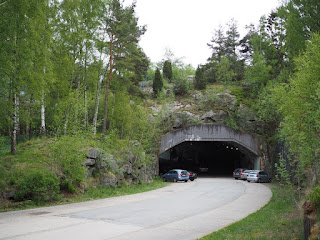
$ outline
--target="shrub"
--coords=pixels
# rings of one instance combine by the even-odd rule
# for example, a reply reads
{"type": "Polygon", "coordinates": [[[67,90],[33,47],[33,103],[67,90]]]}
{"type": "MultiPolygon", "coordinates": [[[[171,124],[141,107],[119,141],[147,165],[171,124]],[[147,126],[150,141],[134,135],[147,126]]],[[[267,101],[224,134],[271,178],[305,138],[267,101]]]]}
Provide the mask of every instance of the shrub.
{"type": "Polygon", "coordinates": [[[185,78],[179,78],[175,80],[174,87],[174,93],[177,95],[184,95],[188,93],[190,89],[190,87],[187,79],[185,78]]]}
{"type": "Polygon", "coordinates": [[[316,186],[318,187],[313,188],[312,192],[310,193],[308,197],[311,202],[315,207],[319,209],[320,207],[320,186],[316,186]]]}
{"type": "Polygon", "coordinates": [[[61,191],[65,191],[71,193],[75,193],[76,191],[76,189],[74,185],[68,180],[63,179],[61,182],[60,187],[61,191]]]}
{"type": "Polygon", "coordinates": [[[48,170],[44,169],[39,169],[37,170],[33,170],[28,172],[20,177],[17,181],[17,190],[14,197],[16,201],[28,200],[32,200],[38,203],[45,201],[53,200],[57,199],[60,191],[59,186],[59,181],[57,177],[53,173],[48,170]]]}
{"type": "Polygon", "coordinates": [[[60,139],[53,143],[51,147],[53,160],[52,163],[59,176],[64,180],[75,186],[79,186],[84,181],[85,177],[85,173],[87,170],[84,166],[85,155],[88,151],[85,149],[86,143],[84,138],[80,136],[62,136],[60,139]]]}

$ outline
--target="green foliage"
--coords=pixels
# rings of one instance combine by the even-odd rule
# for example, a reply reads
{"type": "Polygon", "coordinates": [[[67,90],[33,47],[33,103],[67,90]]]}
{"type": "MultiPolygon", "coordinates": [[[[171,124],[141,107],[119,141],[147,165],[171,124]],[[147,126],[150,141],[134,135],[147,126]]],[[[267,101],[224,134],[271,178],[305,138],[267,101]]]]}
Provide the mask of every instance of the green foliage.
{"type": "Polygon", "coordinates": [[[60,189],[61,191],[65,191],[73,194],[74,193],[76,192],[76,188],[75,187],[70,181],[71,180],[68,180],[62,179],[60,185],[60,189]]]}
{"type": "Polygon", "coordinates": [[[232,95],[236,96],[238,102],[242,102],[246,100],[246,96],[247,97],[245,92],[243,88],[239,86],[231,86],[230,89],[232,95]]]}
{"type": "Polygon", "coordinates": [[[207,88],[206,87],[206,79],[204,75],[204,71],[205,69],[198,66],[196,70],[194,82],[195,88],[199,90],[207,88]]]}
{"type": "Polygon", "coordinates": [[[19,177],[16,184],[17,186],[17,190],[15,194],[14,199],[17,201],[27,200],[31,200],[37,203],[44,201],[56,200],[60,191],[59,186],[59,180],[56,175],[46,169],[39,169],[35,170],[32,170],[25,173],[19,177]]]}
{"type": "Polygon", "coordinates": [[[316,207],[318,210],[320,207],[320,186],[315,186],[317,187],[314,187],[309,195],[307,196],[309,200],[310,200],[314,207],[316,207]]]}
{"type": "Polygon", "coordinates": [[[223,104],[223,99],[222,99],[216,95],[219,93],[224,93],[224,90],[219,88],[214,88],[216,89],[211,89],[206,91],[206,95],[204,96],[202,100],[203,104],[203,108],[207,109],[208,108],[215,108],[215,107],[223,104]]]}
{"type": "Polygon", "coordinates": [[[271,68],[271,66],[267,65],[267,64],[263,56],[259,53],[254,53],[253,56],[252,66],[249,66],[246,70],[245,77],[245,81],[247,81],[252,90],[252,94],[255,94],[259,92],[267,83],[271,78],[270,74],[271,68]]]}
{"type": "MultiPolygon", "coordinates": [[[[287,162],[282,155],[283,154],[279,154],[279,162],[275,164],[276,175],[275,173],[275,175],[277,179],[278,180],[282,183],[289,186],[291,185],[291,180],[290,173],[288,169],[287,162]]],[[[290,158],[289,161],[290,163],[290,158]]]]}
{"type": "Polygon", "coordinates": [[[63,136],[54,142],[50,146],[52,154],[52,167],[56,171],[58,176],[62,176],[62,180],[74,185],[79,186],[84,180],[86,169],[83,163],[87,152],[85,148],[86,146],[86,142],[83,136],[77,135],[71,136],[65,135],[67,136],[63,136]]]}
{"type": "Polygon", "coordinates": [[[319,138],[320,94],[319,96],[320,88],[320,78],[319,74],[314,74],[320,71],[320,35],[314,35],[310,43],[307,44],[306,52],[297,59],[297,70],[290,80],[288,84],[277,85],[273,91],[273,100],[277,107],[278,113],[280,113],[282,117],[281,126],[281,135],[289,144],[291,153],[296,156],[298,161],[304,166],[311,166],[319,168],[319,153],[320,145],[319,138]]]}
{"type": "Polygon", "coordinates": [[[172,80],[173,74],[171,61],[167,60],[164,62],[163,69],[163,74],[164,78],[166,78],[170,81],[172,80]]]}
{"type": "Polygon", "coordinates": [[[239,127],[237,116],[235,113],[231,113],[230,115],[230,112],[227,118],[226,117],[225,123],[228,127],[229,126],[235,130],[239,130],[239,127]]]}
{"type": "Polygon", "coordinates": [[[163,82],[160,70],[157,68],[155,72],[155,75],[153,83],[153,90],[156,96],[157,95],[161,92],[161,91],[163,87],[163,82]]]}
{"type": "Polygon", "coordinates": [[[189,92],[190,88],[190,82],[185,78],[177,78],[179,79],[175,79],[174,84],[174,91],[175,95],[182,95],[182,96],[187,94],[189,92]]]}
{"type": "Polygon", "coordinates": [[[234,79],[235,81],[236,74],[233,69],[232,70],[231,64],[229,59],[225,57],[222,57],[221,60],[218,65],[217,68],[216,78],[217,82],[222,83],[231,83],[234,79]]]}

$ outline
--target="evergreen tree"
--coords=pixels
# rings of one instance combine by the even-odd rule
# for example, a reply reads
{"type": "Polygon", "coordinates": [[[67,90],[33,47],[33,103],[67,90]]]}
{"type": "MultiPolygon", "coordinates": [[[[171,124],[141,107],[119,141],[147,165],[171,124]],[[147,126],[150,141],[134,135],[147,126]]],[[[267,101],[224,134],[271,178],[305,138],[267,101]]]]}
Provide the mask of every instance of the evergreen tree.
{"type": "Polygon", "coordinates": [[[172,79],[173,74],[172,70],[172,66],[171,61],[167,60],[164,62],[163,69],[163,74],[164,78],[168,79],[170,82],[172,79]]]}
{"type": "Polygon", "coordinates": [[[161,91],[163,87],[163,82],[160,70],[159,69],[158,67],[155,72],[155,75],[153,83],[153,91],[155,95],[158,95],[161,91]]]}
{"type": "Polygon", "coordinates": [[[204,68],[201,68],[199,65],[196,70],[195,76],[194,83],[195,88],[201,90],[201,89],[205,89],[206,87],[206,79],[204,75],[204,68]]]}
{"type": "Polygon", "coordinates": [[[108,67],[109,65],[108,73],[106,79],[106,90],[104,104],[103,127],[103,138],[105,138],[107,125],[108,101],[110,83],[112,75],[114,70],[117,65],[118,61],[129,56],[133,49],[135,48],[140,36],[145,33],[145,27],[139,27],[136,16],[135,18],[134,11],[135,6],[134,2],[131,6],[125,7],[121,4],[119,0],[112,0],[107,7],[106,11],[107,15],[105,17],[105,31],[108,36],[106,40],[108,44],[109,48],[108,55],[109,53],[109,58],[108,67]]]}
{"type": "Polygon", "coordinates": [[[212,55],[210,59],[210,61],[213,61],[220,62],[221,58],[226,55],[225,41],[226,43],[226,36],[225,38],[223,27],[222,28],[221,24],[217,30],[215,30],[215,33],[210,43],[206,44],[212,49],[212,55]]]}
{"type": "Polygon", "coordinates": [[[224,45],[225,45],[225,56],[227,56],[231,59],[233,59],[237,60],[236,48],[239,46],[239,35],[237,23],[233,18],[227,25],[228,25],[228,29],[226,32],[226,37],[224,45]]]}

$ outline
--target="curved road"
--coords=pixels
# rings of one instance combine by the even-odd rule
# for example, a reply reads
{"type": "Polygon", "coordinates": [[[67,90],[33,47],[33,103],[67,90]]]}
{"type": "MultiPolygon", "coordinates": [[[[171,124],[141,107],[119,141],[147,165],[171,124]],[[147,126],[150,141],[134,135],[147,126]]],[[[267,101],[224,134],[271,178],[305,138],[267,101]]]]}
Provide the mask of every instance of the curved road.
{"type": "Polygon", "coordinates": [[[0,213],[0,239],[33,240],[41,240],[86,239],[104,240],[111,239],[115,240],[156,239],[196,239],[219,229],[239,220],[256,211],[266,204],[272,196],[270,189],[262,184],[250,183],[230,178],[199,178],[194,181],[176,183],[164,188],[144,193],[81,203],[4,213],[0,213]]]}

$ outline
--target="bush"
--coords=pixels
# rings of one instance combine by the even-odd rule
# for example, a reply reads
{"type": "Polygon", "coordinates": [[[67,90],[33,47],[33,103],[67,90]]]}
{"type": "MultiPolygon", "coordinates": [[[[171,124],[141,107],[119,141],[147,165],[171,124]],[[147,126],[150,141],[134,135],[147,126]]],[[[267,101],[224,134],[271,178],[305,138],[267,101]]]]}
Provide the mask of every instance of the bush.
{"type": "Polygon", "coordinates": [[[16,201],[28,200],[32,200],[38,203],[45,201],[53,200],[57,199],[60,191],[58,178],[53,173],[48,170],[44,169],[37,170],[33,170],[21,176],[17,181],[17,190],[14,197],[16,201]]]}
{"type": "Polygon", "coordinates": [[[175,80],[174,85],[174,93],[177,95],[184,95],[188,93],[190,89],[190,87],[187,79],[185,78],[179,78],[175,80]]]}
{"type": "Polygon", "coordinates": [[[75,135],[76,136],[63,136],[58,140],[52,144],[51,148],[53,161],[52,162],[54,168],[58,175],[64,180],[75,186],[79,186],[83,182],[85,178],[85,174],[87,170],[84,165],[85,154],[87,153],[86,146],[87,143],[83,137],[75,135]]]}
{"type": "Polygon", "coordinates": [[[312,192],[310,193],[308,197],[311,202],[315,208],[316,207],[318,210],[320,207],[320,186],[316,186],[318,187],[313,188],[312,192]]]}
{"type": "Polygon", "coordinates": [[[74,193],[76,192],[76,188],[75,187],[70,181],[63,179],[61,182],[60,187],[61,191],[65,191],[70,193],[74,193]]]}

